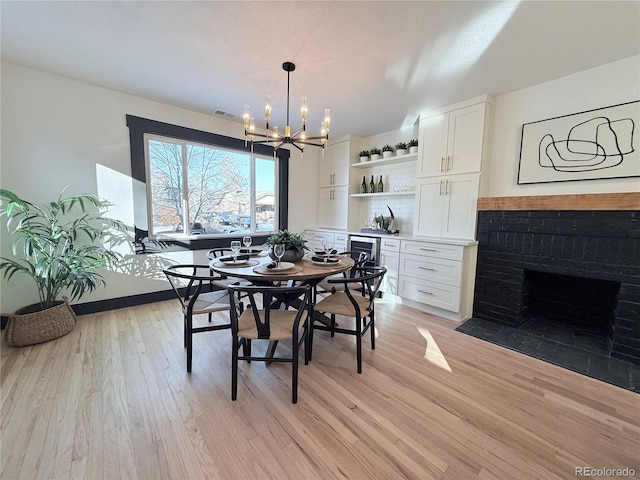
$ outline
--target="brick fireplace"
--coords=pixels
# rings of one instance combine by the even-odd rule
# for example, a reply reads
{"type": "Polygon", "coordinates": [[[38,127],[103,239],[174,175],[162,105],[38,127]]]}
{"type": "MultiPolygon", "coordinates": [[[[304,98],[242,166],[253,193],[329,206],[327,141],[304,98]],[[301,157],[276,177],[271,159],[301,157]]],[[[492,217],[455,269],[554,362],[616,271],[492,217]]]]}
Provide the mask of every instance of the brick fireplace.
{"type": "Polygon", "coordinates": [[[519,326],[532,319],[544,319],[560,327],[564,325],[602,339],[606,355],[640,365],[640,213],[639,209],[613,210],[556,210],[525,209],[485,210],[479,212],[477,237],[479,242],[473,318],[495,322],[506,325],[519,326]]]}

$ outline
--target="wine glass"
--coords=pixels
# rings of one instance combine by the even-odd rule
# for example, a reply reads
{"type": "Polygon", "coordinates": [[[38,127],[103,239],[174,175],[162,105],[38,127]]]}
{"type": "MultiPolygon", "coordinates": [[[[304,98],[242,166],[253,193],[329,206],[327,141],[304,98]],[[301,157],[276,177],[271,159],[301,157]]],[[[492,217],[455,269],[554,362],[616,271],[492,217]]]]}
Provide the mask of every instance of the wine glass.
{"type": "Polygon", "coordinates": [[[252,243],[252,237],[250,236],[244,236],[242,240],[243,244],[246,248],[247,249],[247,253],[251,253],[249,246],[250,247],[252,243]]]}
{"type": "Polygon", "coordinates": [[[234,263],[238,262],[237,261],[238,252],[239,252],[241,246],[241,242],[237,240],[233,240],[235,241],[231,241],[231,250],[233,251],[234,263]]]}
{"type": "Polygon", "coordinates": [[[325,255],[328,256],[331,254],[333,243],[332,241],[323,237],[322,236],[321,242],[324,252],[325,255]]]}
{"type": "Polygon", "coordinates": [[[283,244],[278,244],[274,245],[274,253],[278,259],[277,263],[277,267],[281,266],[280,265],[280,261],[285,252],[285,245],[283,244]]]}

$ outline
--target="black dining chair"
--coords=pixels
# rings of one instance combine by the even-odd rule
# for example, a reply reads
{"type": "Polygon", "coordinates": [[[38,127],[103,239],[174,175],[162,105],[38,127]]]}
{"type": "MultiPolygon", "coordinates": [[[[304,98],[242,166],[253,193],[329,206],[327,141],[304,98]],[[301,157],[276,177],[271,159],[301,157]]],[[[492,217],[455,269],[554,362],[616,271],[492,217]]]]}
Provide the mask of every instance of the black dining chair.
{"type": "Polygon", "coordinates": [[[310,318],[312,314],[311,297],[311,289],[309,285],[290,287],[231,285],[228,287],[231,309],[232,353],[232,401],[237,399],[238,367],[239,360],[251,361],[278,362],[288,362],[292,364],[292,403],[297,403],[299,350],[304,346],[304,361],[307,365],[310,357],[309,344],[310,318]],[[252,341],[263,340],[270,342],[291,340],[291,355],[286,357],[276,357],[274,351],[268,348],[266,355],[255,355],[252,349],[252,341]],[[294,309],[288,309],[287,299],[301,299],[294,309]],[[240,295],[248,302],[247,307],[243,312],[238,303],[240,295]],[[281,306],[281,300],[286,303],[281,306]]]}
{"type": "Polygon", "coordinates": [[[327,277],[319,282],[316,287],[316,293],[324,297],[331,293],[341,289],[340,284],[332,283],[327,282],[329,279],[344,278],[351,276],[355,269],[365,266],[370,259],[368,254],[366,252],[358,251],[346,251],[339,254],[340,255],[347,256],[353,259],[355,263],[353,267],[345,272],[327,277]]]}
{"type": "MultiPolygon", "coordinates": [[[[228,294],[226,288],[221,288],[215,285],[215,282],[222,279],[219,275],[213,274],[208,265],[184,264],[177,264],[164,267],[163,271],[171,286],[181,303],[183,315],[184,329],[184,346],[187,350],[187,372],[192,372],[192,337],[194,333],[227,329],[231,329],[231,322],[213,323],[213,314],[217,312],[228,311],[231,307],[228,300],[228,294]],[[208,315],[208,325],[196,327],[193,326],[193,318],[198,315],[208,315]]],[[[242,310],[243,306],[241,302],[237,302],[234,307],[242,310]]]]}
{"type": "Polygon", "coordinates": [[[331,278],[327,280],[328,284],[340,287],[327,297],[322,299],[314,305],[314,314],[324,313],[330,315],[330,325],[315,321],[311,323],[309,346],[312,354],[314,330],[330,331],[332,338],[335,333],[354,335],[356,339],[356,349],[357,369],[358,373],[362,373],[362,337],[369,329],[371,336],[371,348],[375,350],[375,301],[383,278],[387,271],[386,267],[380,266],[363,266],[352,268],[349,275],[345,278],[331,278]],[[355,322],[354,328],[344,328],[336,325],[336,315],[353,318],[355,322]]]}

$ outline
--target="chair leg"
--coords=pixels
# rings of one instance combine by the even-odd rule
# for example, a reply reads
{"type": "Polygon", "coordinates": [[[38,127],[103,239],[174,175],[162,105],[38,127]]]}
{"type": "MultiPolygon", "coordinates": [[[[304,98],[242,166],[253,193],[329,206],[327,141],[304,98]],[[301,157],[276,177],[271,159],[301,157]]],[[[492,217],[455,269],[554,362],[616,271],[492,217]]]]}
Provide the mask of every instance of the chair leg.
{"type": "Polygon", "coordinates": [[[299,347],[297,335],[292,338],[292,403],[297,403],[297,397],[298,375],[298,367],[299,347]]]}
{"type": "Polygon", "coordinates": [[[240,348],[237,336],[234,335],[232,342],[232,372],[231,379],[232,383],[231,388],[231,398],[235,401],[237,397],[237,388],[238,366],[238,349],[240,348]]]}
{"type": "Polygon", "coordinates": [[[189,316],[187,316],[186,327],[185,333],[186,335],[187,362],[187,371],[189,374],[192,370],[192,318],[189,316]]]}
{"type": "Polygon", "coordinates": [[[183,328],[184,344],[184,348],[187,348],[187,318],[185,314],[183,317],[183,328]]]}
{"type": "Polygon", "coordinates": [[[362,373],[362,324],[361,326],[362,321],[360,318],[356,318],[356,346],[357,368],[357,373],[362,373]]]}
{"type": "Polygon", "coordinates": [[[336,326],[335,317],[336,319],[335,314],[331,314],[331,329],[330,336],[333,337],[334,337],[335,333],[335,324],[336,326]]]}
{"type": "Polygon", "coordinates": [[[370,336],[371,334],[371,349],[375,351],[375,317],[374,312],[373,310],[370,314],[370,325],[369,327],[371,331],[370,336]]]}
{"type": "MultiPolygon", "coordinates": [[[[250,357],[252,353],[252,341],[249,339],[245,339],[246,350],[245,351],[244,355],[248,357],[250,357]]],[[[251,363],[251,360],[247,360],[248,363],[251,363]]]]}

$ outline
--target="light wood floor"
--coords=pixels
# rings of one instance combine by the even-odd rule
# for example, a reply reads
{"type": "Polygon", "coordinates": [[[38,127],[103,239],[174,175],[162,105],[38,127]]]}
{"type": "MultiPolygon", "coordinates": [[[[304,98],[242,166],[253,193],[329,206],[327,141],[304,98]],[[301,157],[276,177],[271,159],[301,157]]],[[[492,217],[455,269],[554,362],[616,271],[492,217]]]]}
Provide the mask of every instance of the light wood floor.
{"type": "Polygon", "coordinates": [[[312,364],[301,367],[298,404],[290,403],[290,365],[241,364],[238,401],[230,401],[230,343],[228,330],[195,335],[193,374],[186,374],[179,304],[172,301],[79,317],[77,328],[66,337],[38,346],[16,349],[2,345],[1,398],[1,480],[46,478],[117,479],[334,479],[571,479],[576,467],[633,468],[640,477],[640,395],[455,332],[455,324],[383,300],[378,303],[378,338],[375,352],[365,340],[363,374],[356,374],[354,338],[317,332],[312,364]]]}

